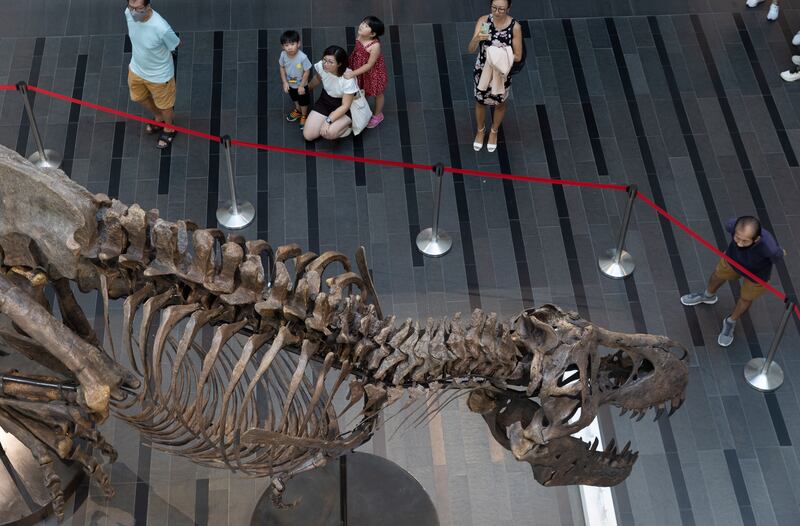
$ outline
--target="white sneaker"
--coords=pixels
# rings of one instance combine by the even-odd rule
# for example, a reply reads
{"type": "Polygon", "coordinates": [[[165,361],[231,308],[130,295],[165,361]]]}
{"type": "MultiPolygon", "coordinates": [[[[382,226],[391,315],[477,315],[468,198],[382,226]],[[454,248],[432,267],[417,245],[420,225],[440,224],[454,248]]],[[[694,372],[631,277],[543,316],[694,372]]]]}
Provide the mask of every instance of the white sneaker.
{"type": "Polygon", "coordinates": [[[793,55],[792,58],[792,62],[796,65],[800,66],[800,55],[793,55]]]}
{"type": "Polygon", "coordinates": [[[779,6],[773,3],[771,5],[767,15],[767,19],[771,21],[775,21],[778,17],[779,11],[779,6]]]}
{"type": "Polygon", "coordinates": [[[792,44],[796,46],[800,46],[800,31],[798,31],[794,36],[792,40],[792,44]]]}
{"type": "Polygon", "coordinates": [[[800,67],[797,67],[790,70],[784,71],[780,74],[782,79],[788,82],[793,82],[800,79],[800,67]]]}
{"type": "Polygon", "coordinates": [[[759,4],[765,0],[747,0],[746,3],[747,7],[751,8],[755,7],[759,4]]]}

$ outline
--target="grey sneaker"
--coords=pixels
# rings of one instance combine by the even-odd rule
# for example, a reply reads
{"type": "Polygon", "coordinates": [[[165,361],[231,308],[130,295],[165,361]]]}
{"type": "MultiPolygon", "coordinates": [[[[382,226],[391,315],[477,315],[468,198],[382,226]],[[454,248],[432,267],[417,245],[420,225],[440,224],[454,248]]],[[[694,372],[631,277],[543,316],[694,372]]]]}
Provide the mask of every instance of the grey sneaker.
{"type": "Polygon", "coordinates": [[[729,319],[727,316],[723,321],[722,329],[718,337],[718,344],[723,347],[727,347],[731,345],[734,339],[734,331],[736,324],[736,322],[729,319]]]}
{"type": "Polygon", "coordinates": [[[714,304],[719,300],[716,294],[709,296],[704,292],[686,294],[680,298],[682,304],[688,306],[693,306],[697,305],[701,303],[708,304],[714,304]]]}

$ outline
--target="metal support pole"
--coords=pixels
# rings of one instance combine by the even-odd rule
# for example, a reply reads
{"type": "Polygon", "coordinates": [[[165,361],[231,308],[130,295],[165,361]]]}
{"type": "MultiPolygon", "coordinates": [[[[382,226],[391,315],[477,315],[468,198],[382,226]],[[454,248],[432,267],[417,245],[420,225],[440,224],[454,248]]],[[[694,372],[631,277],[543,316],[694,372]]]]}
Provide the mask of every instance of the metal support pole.
{"type": "Polygon", "coordinates": [[[617,241],[616,248],[609,249],[600,257],[598,262],[601,272],[606,276],[615,279],[622,279],[632,274],[635,268],[635,263],[632,257],[624,248],[626,238],[634,205],[638,190],[637,185],[633,184],[627,187],[628,199],[623,219],[618,236],[617,241]]]}
{"type": "Polygon", "coordinates": [[[784,378],[784,374],[779,364],[774,362],[774,357],[777,351],[789,320],[797,304],[791,298],[787,298],[785,303],[786,307],[780,324],[777,332],[772,342],[766,359],[762,357],[752,359],[745,365],[744,374],[746,380],[750,386],[757,390],[764,392],[770,392],[776,390],[782,385],[784,378]]]}
{"type": "Polygon", "coordinates": [[[28,160],[39,168],[59,168],[63,159],[60,153],[53,150],[45,149],[43,143],[30,102],[28,95],[28,87],[26,82],[21,81],[16,84],[17,91],[22,95],[25,108],[28,118],[33,136],[36,143],[37,151],[29,156],[28,160]]]}
{"type": "Polygon", "coordinates": [[[222,204],[217,210],[216,214],[219,224],[229,229],[242,229],[249,225],[253,220],[255,216],[255,210],[252,204],[247,201],[238,201],[236,197],[235,182],[230,153],[231,140],[230,136],[226,135],[220,138],[226,158],[228,177],[231,199],[222,203],[222,204]]]}
{"type": "Polygon", "coordinates": [[[452,240],[447,232],[439,230],[439,219],[442,195],[442,190],[444,170],[444,165],[438,162],[434,167],[434,171],[438,177],[435,200],[433,223],[433,227],[422,230],[416,238],[416,243],[418,248],[423,254],[433,257],[439,257],[445,255],[452,248],[452,240]]]}

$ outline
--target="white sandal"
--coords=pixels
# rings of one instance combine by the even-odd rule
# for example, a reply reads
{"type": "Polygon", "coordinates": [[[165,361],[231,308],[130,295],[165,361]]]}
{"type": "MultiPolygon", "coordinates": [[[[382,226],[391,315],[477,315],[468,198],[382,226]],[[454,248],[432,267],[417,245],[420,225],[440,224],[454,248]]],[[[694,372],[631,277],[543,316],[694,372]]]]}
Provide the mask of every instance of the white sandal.
{"type": "MultiPolygon", "coordinates": [[[[495,143],[487,142],[487,151],[491,153],[495,151],[497,147],[497,143],[495,143]]],[[[490,130],[490,136],[492,133],[497,134],[499,130],[496,130],[492,128],[490,130]]]]}
{"type": "MultiPolygon", "coordinates": [[[[473,143],[473,148],[476,152],[481,150],[483,147],[483,142],[479,142],[475,141],[473,143]]],[[[485,133],[485,126],[478,130],[479,135],[481,133],[485,133]]],[[[477,139],[477,135],[476,133],[476,137],[477,139]]],[[[484,140],[485,142],[485,138],[484,136],[484,140]]]]}

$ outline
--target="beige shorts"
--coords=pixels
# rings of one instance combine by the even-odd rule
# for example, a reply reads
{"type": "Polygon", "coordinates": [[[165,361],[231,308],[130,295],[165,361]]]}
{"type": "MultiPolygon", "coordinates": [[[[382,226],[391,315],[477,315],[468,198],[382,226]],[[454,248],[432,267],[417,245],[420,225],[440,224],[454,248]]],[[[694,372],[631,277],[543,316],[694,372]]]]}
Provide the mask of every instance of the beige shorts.
{"type": "Polygon", "coordinates": [[[135,102],[140,102],[150,97],[152,97],[157,108],[162,109],[170,109],[174,107],[176,98],[176,83],[174,77],[165,83],[157,83],[146,81],[128,69],[128,84],[131,100],[135,102]]]}
{"type": "MultiPolygon", "coordinates": [[[[741,298],[748,301],[753,301],[762,295],[767,290],[761,285],[752,281],[745,276],[741,289],[741,298]]],[[[744,277],[736,271],[724,258],[721,258],[714,272],[718,278],[727,281],[736,281],[744,277]]]]}

